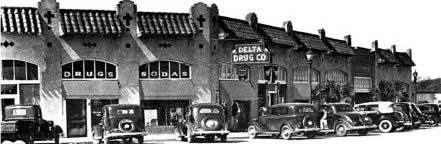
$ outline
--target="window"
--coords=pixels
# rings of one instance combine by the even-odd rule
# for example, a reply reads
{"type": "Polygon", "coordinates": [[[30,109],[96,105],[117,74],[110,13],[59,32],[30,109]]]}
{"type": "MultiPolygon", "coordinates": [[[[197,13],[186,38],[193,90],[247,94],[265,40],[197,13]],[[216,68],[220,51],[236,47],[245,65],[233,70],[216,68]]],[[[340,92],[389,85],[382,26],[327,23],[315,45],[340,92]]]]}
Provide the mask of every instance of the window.
{"type": "Polygon", "coordinates": [[[116,79],[116,66],[113,64],[105,62],[94,60],[80,60],[82,61],[77,61],[70,63],[64,64],[62,67],[62,78],[65,80],[76,79],[80,79],[82,80],[87,79],[87,80],[94,79],[116,79]]]}
{"type": "MultiPolygon", "coordinates": [[[[292,81],[297,82],[308,82],[309,77],[308,76],[308,72],[309,72],[307,67],[301,67],[294,70],[294,80],[292,81]]],[[[313,69],[311,69],[311,82],[318,82],[319,78],[319,72],[313,69]]]]}
{"type": "Polygon", "coordinates": [[[353,111],[353,108],[349,105],[336,105],[334,106],[337,113],[338,112],[348,112],[353,111]]]}
{"type": "Polygon", "coordinates": [[[148,63],[139,66],[139,78],[142,79],[147,79],[151,80],[158,79],[190,79],[190,68],[191,67],[186,64],[180,62],[170,61],[158,61],[154,62],[148,63]]]}
{"type": "Polygon", "coordinates": [[[314,113],[314,111],[315,113],[314,108],[310,107],[301,107],[298,109],[299,113],[314,113]]]}
{"type": "Polygon", "coordinates": [[[357,92],[369,92],[372,86],[372,79],[368,77],[354,77],[354,91],[357,92]]]}
{"type": "Polygon", "coordinates": [[[129,114],[134,114],[134,109],[118,109],[116,112],[118,115],[129,114]]]}
{"type": "Polygon", "coordinates": [[[345,73],[341,71],[335,70],[333,71],[328,71],[325,76],[326,76],[326,79],[330,81],[335,81],[336,83],[340,83],[342,84],[347,83],[347,77],[346,73],[345,73]]]}
{"type": "Polygon", "coordinates": [[[220,72],[220,78],[218,79],[225,80],[238,80],[243,79],[247,81],[248,79],[249,81],[249,69],[247,66],[241,65],[234,65],[230,63],[225,63],[221,65],[220,72]]]}
{"type": "Polygon", "coordinates": [[[1,87],[1,94],[17,94],[17,84],[2,84],[1,87]]]}
{"type": "Polygon", "coordinates": [[[219,110],[215,108],[212,109],[208,108],[203,108],[199,110],[199,113],[219,113],[219,110]]]}
{"type": "Polygon", "coordinates": [[[18,60],[2,60],[2,80],[38,80],[38,66],[34,64],[18,60]]]}
{"type": "Polygon", "coordinates": [[[260,71],[259,76],[259,83],[277,83],[286,84],[286,69],[282,67],[276,66],[264,66],[262,71],[260,71]]]}

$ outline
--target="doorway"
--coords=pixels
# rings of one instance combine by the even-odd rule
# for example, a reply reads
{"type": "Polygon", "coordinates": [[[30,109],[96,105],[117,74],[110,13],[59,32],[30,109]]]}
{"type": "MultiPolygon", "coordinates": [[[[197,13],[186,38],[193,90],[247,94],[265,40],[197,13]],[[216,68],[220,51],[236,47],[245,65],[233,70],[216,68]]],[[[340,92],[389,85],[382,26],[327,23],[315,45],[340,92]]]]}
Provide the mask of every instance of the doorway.
{"type": "Polygon", "coordinates": [[[245,132],[249,123],[250,119],[250,113],[251,103],[250,101],[246,101],[234,100],[232,106],[232,129],[234,131],[245,132]]]}
{"type": "Polygon", "coordinates": [[[67,132],[67,137],[86,137],[87,135],[87,122],[86,107],[86,103],[87,103],[86,99],[67,99],[66,102],[67,132]]]}

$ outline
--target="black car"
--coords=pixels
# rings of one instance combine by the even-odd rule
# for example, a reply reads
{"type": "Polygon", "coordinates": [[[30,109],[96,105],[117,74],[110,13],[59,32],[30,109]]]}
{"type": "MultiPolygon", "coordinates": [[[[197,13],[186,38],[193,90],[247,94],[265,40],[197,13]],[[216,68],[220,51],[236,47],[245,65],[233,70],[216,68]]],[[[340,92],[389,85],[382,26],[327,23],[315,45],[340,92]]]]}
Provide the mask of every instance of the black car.
{"type": "Polygon", "coordinates": [[[193,104],[187,107],[185,111],[185,116],[181,123],[176,126],[175,132],[177,137],[182,140],[187,139],[188,143],[194,142],[197,136],[204,136],[209,141],[213,141],[217,137],[221,139],[221,142],[226,142],[228,133],[229,135],[228,127],[226,121],[226,112],[222,106],[218,104],[214,103],[200,103],[198,104],[193,104]]]}
{"type": "Polygon", "coordinates": [[[394,105],[398,111],[402,111],[404,113],[409,116],[409,118],[412,123],[412,125],[407,126],[403,127],[404,130],[415,129],[419,128],[425,121],[424,115],[423,115],[414,103],[408,102],[397,102],[399,103],[394,103],[394,105]]]}
{"type": "Polygon", "coordinates": [[[258,119],[254,119],[252,123],[248,127],[247,131],[248,131],[249,138],[254,138],[260,134],[275,134],[279,135],[284,139],[288,140],[293,136],[305,136],[309,138],[315,137],[320,131],[320,129],[317,123],[317,111],[315,107],[311,104],[303,103],[286,103],[274,105],[268,108],[270,110],[266,110],[266,108],[261,108],[262,110],[260,115],[258,119]]]}
{"type": "Polygon", "coordinates": [[[422,112],[424,114],[428,116],[429,122],[428,124],[431,126],[438,126],[440,121],[441,121],[441,112],[438,105],[437,104],[433,104],[427,103],[425,104],[419,104],[417,105],[418,107],[422,112]]]}
{"type": "Polygon", "coordinates": [[[371,130],[377,129],[377,125],[374,124],[372,119],[364,113],[355,111],[351,105],[346,103],[328,103],[321,106],[320,111],[319,118],[321,118],[320,123],[322,130],[320,131],[326,133],[330,132],[334,132],[338,136],[346,136],[350,132],[358,132],[359,135],[366,135],[371,130]]]}
{"type": "Polygon", "coordinates": [[[392,132],[399,128],[412,125],[412,123],[407,115],[405,114],[401,111],[396,110],[395,106],[394,106],[393,102],[388,102],[385,101],[381,102],[370,102],[358,104],[354,105],[354,110],[364,112],[373,119],[374,123],[378,125],[380,131],[384,133],[392,132]]]}
{"type": "Polygon", "coordinates": [[[143,143],[143,139],[146,134],[144,124],[144,115],[139,105],[129,104],[110,104],[112,105],[107,105],[102,108],[102,123],[100,123],[101,127],[99,127],[95,130],[93,138],[101,141],[105,144],[108,144],[110,140],[117,139],[122,139],[124,142],[128,143],[132,142],[133,138],[137,139],[138,143],[143,143]]]}
{"type": "Polygon", "coordinates": [[[61,133],[62,135],[62,130],[60,126],[54,125],[53,121],[46,120],[42,118],[41,109],[39,105],[10,105],[5,107],[4,119],[1,123],[1,139],[2,143],[5,141],[12,141],[21,140],[27,143],[33,144],[34,141],[43,140],[54,140],[55,144],[59,144],[59,137],[61,133]]]}

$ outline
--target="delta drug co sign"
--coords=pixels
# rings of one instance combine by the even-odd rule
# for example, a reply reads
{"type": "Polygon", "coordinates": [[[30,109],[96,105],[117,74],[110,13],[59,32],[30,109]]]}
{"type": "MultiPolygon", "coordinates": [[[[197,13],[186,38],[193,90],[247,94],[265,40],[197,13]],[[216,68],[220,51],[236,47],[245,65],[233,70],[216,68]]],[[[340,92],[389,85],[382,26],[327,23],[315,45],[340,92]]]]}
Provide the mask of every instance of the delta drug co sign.
{"type": "Polygon", "coordinates": [[[258,63],[269,63],[270,61],[270,53],[266,48],[265,49],[263,44],[238,44],[240,45],[235,45],[235,49],[232,52],[232,64],[239,64],[258,63]]]}

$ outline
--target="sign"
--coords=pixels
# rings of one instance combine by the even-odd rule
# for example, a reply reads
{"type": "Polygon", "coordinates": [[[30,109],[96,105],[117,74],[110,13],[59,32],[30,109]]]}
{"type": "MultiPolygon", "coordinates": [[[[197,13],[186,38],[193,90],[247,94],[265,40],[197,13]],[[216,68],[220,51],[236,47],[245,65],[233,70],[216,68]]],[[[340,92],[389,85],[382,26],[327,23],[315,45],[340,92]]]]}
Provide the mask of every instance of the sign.
{"type": "Polygon", "coordinates": [[[269,51],[265,48],[264,49],[264,45],[260,44],[239,44],[241,45],[236,45],[234,50],[232,52],[232,63],[235,64],[257,63],[269,63],[270,61],[270,55],[269,51]]]}

